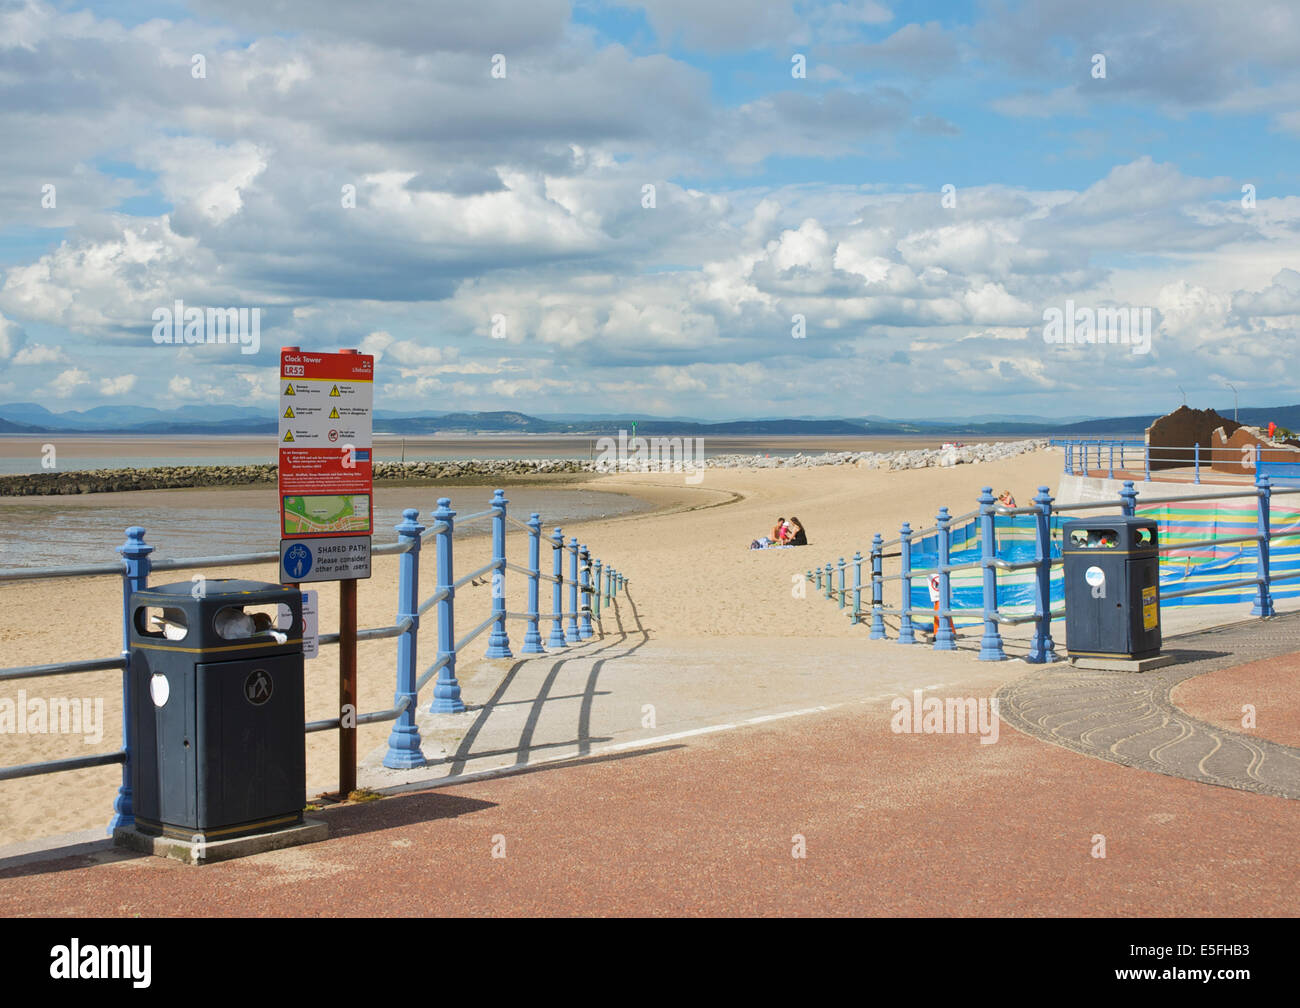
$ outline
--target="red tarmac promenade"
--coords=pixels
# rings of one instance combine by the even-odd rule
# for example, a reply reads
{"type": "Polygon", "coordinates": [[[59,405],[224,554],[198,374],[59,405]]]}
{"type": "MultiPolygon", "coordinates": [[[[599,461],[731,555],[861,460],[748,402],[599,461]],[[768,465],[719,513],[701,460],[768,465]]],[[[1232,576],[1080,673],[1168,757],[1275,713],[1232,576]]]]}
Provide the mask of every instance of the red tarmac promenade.
{"type": "MultiPolygon", "coordinates": [[[[995,745],[971,735],[894,734],[889,701],[879,699],[767,724],[324,810],[332,838],[315,845],[195,868],[158,858],[110,851],[52,861],[19,863],[0,870],[0,912],[6,915],[336,916],[341,915],[1063,915],[1254,916],[1298,914],[1300,802],[1158,774],[1078,754],[1003,727],[995,745]],[[801,837],[807,857],[791,856],[801,837]]],[[[1020,675],[1004,662],[987,684],[1020,675]]],[[[1297,655],[1272,664],[1295,670],[1297,655]]]]}

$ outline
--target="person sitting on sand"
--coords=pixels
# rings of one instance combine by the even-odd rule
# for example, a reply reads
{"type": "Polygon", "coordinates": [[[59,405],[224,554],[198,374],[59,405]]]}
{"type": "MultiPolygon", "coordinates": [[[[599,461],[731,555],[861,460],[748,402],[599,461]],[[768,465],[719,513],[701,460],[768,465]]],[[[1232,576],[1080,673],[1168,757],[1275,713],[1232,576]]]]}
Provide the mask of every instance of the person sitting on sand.
{"type": "Polygon", "coordinates": [[[789,540],[788,545],[795,546],[806,546],[808,543],[805,530],[797,517],[793,516],[786,528],[793,530],[793,534],[789,540]]]}
{"type": "Polygon", "coordinates": [[[1000,504],[1007,508],[1016,508],[1017,506],[1014,497],[1009,489],[1003,491],[998,500],[1000,504]]]}

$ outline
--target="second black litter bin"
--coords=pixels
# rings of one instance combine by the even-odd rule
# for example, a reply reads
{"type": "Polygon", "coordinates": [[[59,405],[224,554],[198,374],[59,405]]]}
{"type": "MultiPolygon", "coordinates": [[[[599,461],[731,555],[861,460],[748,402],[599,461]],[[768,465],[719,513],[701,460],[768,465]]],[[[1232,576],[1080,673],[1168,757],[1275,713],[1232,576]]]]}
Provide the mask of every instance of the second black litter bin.
{"type": "Polygon", "coordinates": [[[148,834],[213,841],[300,824],[305,798],[304,674],[300,591],[255,581],[210,579],[197,586],[187,581],[134,592],[130,604],[134,811],[138,830],[148,834]],[[284,605],[291,616],[283,629],[276,628],[270,615],[284,605]]]}
{"type": "Polygon", "coordinates": [[[1066,619],[1066,649],[1071,657],[1140,659],[1157,655],[1161,646],[1159,582],[1158,524],[1153,520],[1116,515],[1072,520],[1062,524],[1062,549],[1066,619]]]}

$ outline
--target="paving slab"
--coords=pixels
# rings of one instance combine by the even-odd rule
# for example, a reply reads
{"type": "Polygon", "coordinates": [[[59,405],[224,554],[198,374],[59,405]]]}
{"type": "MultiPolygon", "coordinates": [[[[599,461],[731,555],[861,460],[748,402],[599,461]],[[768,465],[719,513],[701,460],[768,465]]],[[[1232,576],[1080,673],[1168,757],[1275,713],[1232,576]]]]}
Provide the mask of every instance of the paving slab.
{"type": "Polygon", "coordinates": [[[1206,722],[1178,708],[1170,697],[1175,687],[1194,677],[1237,666],[1264,655],[1285,656],[1300,651],[1300,615],[1292,614],[1235,626],[1211,629],[1179,637],[1164,649],[1178,664],[1143,673],[1090,670],[1071,665],[1037,672],[1004,687],[999,693],[1002,719],[1027,734],[1086,755],[1158,773],[1233,788],[1300,800],[1300,749],[1206,722]]]}

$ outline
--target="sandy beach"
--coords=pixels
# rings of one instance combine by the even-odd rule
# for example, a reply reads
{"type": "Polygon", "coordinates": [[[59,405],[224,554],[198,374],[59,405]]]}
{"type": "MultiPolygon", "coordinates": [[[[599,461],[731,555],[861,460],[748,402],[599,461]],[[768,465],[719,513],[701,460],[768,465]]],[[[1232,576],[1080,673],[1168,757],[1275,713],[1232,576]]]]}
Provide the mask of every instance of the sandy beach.
{"type": "MultiPolygon", "coordinates": [[[[810,657],[827,638],[865,639],[865,628],[851,626],[834,606],[793,600],[792,578],[809,567],[867,550],[874,531],[894,535],[903,521],[926,526],[945,503],[956,513],[974,507],[980,486],[1010,487],[1023,502],[1042,484],[1055,489],[1062,462],[1059,452],[1042,451],[997,463],[889,472],[845,466],[760,470],[710,469],[695,486],[672,474],[617,474],[571,485],[631,493],[654,504],[649,512],[564,528],[629,577],[639,615],[652,639],[716,637],[734,641],[737,663],[745,659],[747,638],[756,634],[803,639],[810,657]],[[751,552],[749,541],[767,532],[777,516],[798,516],[808,530],[809,548],[751,552]]],[[[115,656],[121,649],[120,583],[114,577],[0,585],[0,667],[115,656]]],[[[0,783],[0,844],[105,825],[121,774],[116,766],[0,783]]],[[[71,735],[0,735],[0,766],[114,750],[122,733],[120,675],[108,672],[5,683],[0,695],[103,698],[103,738],[95,745],[71,735]]],[[[362,643],[358,654],[362,711],[390,707],[395,681],[395,642],[362,643]]],[[[391,625],[396,611],[396,558],[376,558],[373,577],[359,586],[360,626],[391,625]]],[[[306,666],[308,720],[337,716],[337,650],[329,647],[306,666]]],[[[337,748],[332,732],[308,736],[308,783],[322,791],[336,778],[337,748]]],[[[445,493],[463,513],[483,509],[484,489],[427,487],[402,491],[427,513],[445,493]]],[[[458,632],[467,632],[489,612],[488,587],[463,588],[457,596],[458,632]]],[[[482,660],[487,635],[473,642],[459,659],[461,679],[496,675],[510,663],[482,660]]],[[[490,544],[485,536],[457,537],[456,569],[465,572],[487,561],[490,544]]],[[[388,724],[362,727],[357,748],[362,757],[386,743],[388,724]]],[[[337,627],[338,586],[321,585],[322,627],[337,627]]],[[[162,491],[178,512],[202,498],[211,507],[211,491],[162,491]]],[[[236,576],[274,580],[274,566],[206,571],[209,577],[236,576]]],[[[422,559],[421,597],[433,591],[434,550],[429,538],[422,559]]],[[[508,610],[524,610],[524,578],[507,579],[508,610]]],[[[516,563],[526,561],[526,536],[511,534],[506,553],[516,563]]],[[[187,578],[181,571],[156,575],[155,584],[187,578]]],[[[433,645],[422,637],[424,666],[433,645]]]]}

